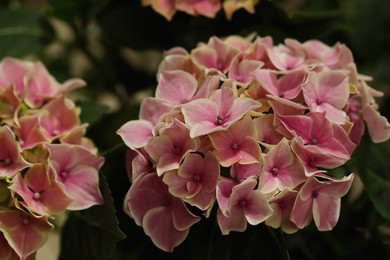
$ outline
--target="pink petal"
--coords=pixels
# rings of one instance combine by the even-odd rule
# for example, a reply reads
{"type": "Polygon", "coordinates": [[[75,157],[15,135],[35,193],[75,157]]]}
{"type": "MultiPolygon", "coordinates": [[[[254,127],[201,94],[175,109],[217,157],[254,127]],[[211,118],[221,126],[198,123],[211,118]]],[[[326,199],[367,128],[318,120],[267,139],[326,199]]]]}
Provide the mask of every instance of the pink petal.
{"type": "Polygon", "coordinates": [[[380,115],[379,112],[369,105],[367,105],[363,107],[363,112],[362,110],[364,122],[365,121],[366,121],[368,129],[368,131],[373,142],[378,143],[383,142],[389,139],[390,137],[390,125],[386,117],[380,115]]]}
{"type": "Polygon", "coordinates": [[[152,135],[153,125],[149,121],[143,120],[133,120],[128,122],[123,125],[117,130],[117,134],[122,138],[124,142],[128,147],[132,149],[136,149],[144,147],[149,139],[154,135],[152,135]]]}
{"type": "Polygon", "coordinates": [[[139,117],[139,119],[144,121],[148,121],[152,124],[150,125],[155,125],[159,122],[161,117],[166,113],[170,111],[171,111],[171,107],[169,106],[163,101],[159,99],[152,97],[146,97],[142,102],[140,106],[139,117]]]}
{"type": "Polygon", "coordinates": [[[21,211],[17,210],[10,210],[8,211],[0,211],[0,231],[2,231],[4,236],[10,245],[15,251],[21,259],[26,259],[27,257],[35,252],[44,245],[47,241],[49,232],[53,227],[48,221],[45,217],[40,218],[36,218],[21,211]]]}
{"type": "Polygon", "coordinates": [[[1,146],[0,155],[0,176],[5,177],[12,177],[18,172],[32,165],[26,161],[21,154],[20,148],[15,138],[16,138],[14,134],[11,129],[7,126],[2,126],[0,129],[0,148],[1,146]]]}
{"type": "Polygon", "coordinates": [[[222,213],[220,209],[218,209],[217,214],[217,221],[223,235],[228,235],[231,231],[235,231],[242,232],[246,230],[247,226],[247,222],[243,211],[234,212],[228,216],[226,216],[222,213]]]}
{"type": "Polygon", "coordinates": [[[323,231],[327,231],[332,230],[337,223],[339,217],[340,211],[340,198],[336,199],[324,196],[319,195],[318,197],[314,199],[313,206],[313,218],[318,230],[323,231]]]}
{"type": "Polygon", "coordinates": [[[89,166],[80,165],[79,167],[76,167],[71,171],[63,182],[65,187],[66,193],[73,201],[68,207],[68,209],[73,210],[79,210],[88,208],[94,205],[103,204],[104,201],[100,192],[99,187],[99,178],[97,169],[89,166]]]}
{"type": "Polygon", "coordinates": [[[296,199],[294,206],[291,213],[291,221],[295,223],[299,229],[301,229],[308,225],[312,219],[312,215],[313,199],[302,200],[299,196],[296,199]]]}
{"type": "Polygon", "coordinates": [[[27,80],[27,75],[32,69],[34,63],[22,61],[11,57],[7,57],[2,60],[0,67],[0,86],[5,87],[10,84],[14,84],[16,93],[20,98],[25,91],[25,84],[27,80]]]}
{"type": "Polygon", "coordinates": [[[157,98],[168,102],[169,104],[174,106],[183,104],[189,102],[195,94],[197,87],[197,82],[195,78],[190,74],[186,72],[178,70],[173,71],[168,71],[161,73],[155,96],[157,98]]]}
{"type": "Polygon", "coordinates": [[[180,244],[184,241],[188,234],[189,230],[180,231],[175,228],[172,221],[172,214],[169,208],[161,207],[150,209],[146,214],[143,219],[142,224],[145,234],[149,236],[152,240],[155,245],[163,251],[172,252],[174,248],[180,244]]]}

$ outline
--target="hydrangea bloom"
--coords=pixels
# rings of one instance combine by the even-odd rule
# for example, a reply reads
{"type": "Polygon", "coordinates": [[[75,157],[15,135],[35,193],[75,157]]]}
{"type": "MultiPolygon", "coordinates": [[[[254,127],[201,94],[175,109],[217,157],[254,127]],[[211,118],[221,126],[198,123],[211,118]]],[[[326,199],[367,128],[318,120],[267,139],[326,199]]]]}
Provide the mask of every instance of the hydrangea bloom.
{"type": "Polygon", "coordinates": [[[82,124],[79,117],[80,110],[71,99],[67,98],[67,93],[71,90],[85,86],[85,82],[79,79],[71,79],[63,83],[57,82],[40,61],[33,62],[7,57],[0,62],[0,191],[0,259],[35,259],[36,251],[44,245],[53,226],[49,220],[68,210],[81,210],[104,202],[99,189],[99,177],[98,172],[104,162],[104,158],[97,155],[97,150],[92,141],[85,137],[87,124],[82,124]]]}
{"type": "Polygon", "coordinates": [[[211,18],[214,18],[218,12],[222,9],[224,10],[226,18],[231,21],[234,12],[240,9],[244,9],[248,12],[252,14],[256,11],[254,7],[260,0],[142,0],[142,6],[151,6],[153,9],[155,11],[164,17],[168,20],[171,20],[177,11],[185,12],[190,15],[197,16],[199,15],[211,18]]]}
{"type": "Polygon", "coordinates": [[[166,51],[157,73],[158,83],[155,96],[145,99],[141,105],[140,118],[125,123],[117,132],[129,148],[128,167],[130,180],[132,184],[124,201],[125,210],[145,232],[160,249],[170,251],[184,239],[191,225],[215,212],[221,232],[226,235],[233,231],[245,231],[248,224],[255,225],[263,223],[274,228],[280,228],[287,233],[293,233],[306,226],[313,220],[319,231],[326,231],[334,228],[339,218],[341,198],[346,195],[354,179],[354,173],[348,172],[340,179],[330,175],[331,170],[341,166],[349,160],[367,128],[373,142],[382,142],[390,138],[390,125],[385,117],[380,115],[375,101],[382,93],[370,87],[366,77],[358,73],[350,50],[341,43],[329,46],[316,40],[301,43],[287,38],[283,44],[274,45],[271,37],[252,36],[247,38],[234,35],[224,38],[213,37],[206,43],[201,43],[193,50],[187,51],[179,47],[166,51]],[[161,215],[163,221],[151,223],[148,217],[151,213],[161,215]],[[164,240],[166,234],[173,234],[168,241],[164,240]]]}

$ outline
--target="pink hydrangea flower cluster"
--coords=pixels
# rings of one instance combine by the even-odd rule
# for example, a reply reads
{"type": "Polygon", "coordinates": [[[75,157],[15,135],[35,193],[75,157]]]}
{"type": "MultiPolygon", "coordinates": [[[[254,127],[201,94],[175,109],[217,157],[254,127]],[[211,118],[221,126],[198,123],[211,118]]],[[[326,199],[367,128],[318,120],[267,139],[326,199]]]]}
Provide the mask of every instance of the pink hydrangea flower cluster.
{"type": "Polygon", "coordinates": [[[255,225],[263,223],[274,228],[280,228],[287,233],[293,233],[306,226],[313,220],[319,231],[326,231],[334,228],[339,218],[341,198],[349,191],[355,175],[347,171],[343,178],[331,176],[330,171],[347,163],[367,127],[373,142],[381,142],[390,138],[390,125],[385,117],[380,115],[375,99],[383,94],[369,86],[370,77],[359,74],[350,49],[339,42],[330,47],[317,39],[303,42],[288,38],[281,44],[274,44],[272,38],[256,36],[244,37],[234,35],[225,38],[211,37],[207,43],[200,43],[190,52],[178,46],[167,51],[157,73],[158,84],[154,96],[145,98],[140,107],[139,119],[126,122],[117,132],[129,148],[127,163],[129,175],[132,184],[124,200],[124,209],[161,250],[171,251],[185,239],[191,226],[211,214],[212,208],[217,208],[217,220],[222,234],[226,235],[233,231],[245,231],[248,224],[255,225]],[[193,207],[204,213],[195,214],[193,207]]]}
{"type": "Polygon", "coordinates": [[[37,250],[45,244],[49,233],[53,228],[52,219],[67,210],[81,210],[104,202],[99,189],[99,179],[98,172],[104,162],[104,158],[97,156],[97,150],[92,141],[85,137],[87,124],[82,124],[79,117],[81,111],[67,95],[70,91],[84,86],[85,82],[79,79],[71,79],[61,84],[51,75],[40,61],[33,62],[7,57],[0,62],[0,208],[0,259],[34,259],[37,250]]]}
{"type": "Polygon", "coordinates": [[[213,19],[222,8],[227,19],[231,20],[235,12],[240,9],[244,9],[251,14],[255,13],[255,6],[260,0],[163,0],[165,1],[157,0],[142,0],[142,6],[151,6],[153,9],[155,11],[164,17],[170,22],[177,11],[183,12],[193,16],[205,16],[213,19]]]}

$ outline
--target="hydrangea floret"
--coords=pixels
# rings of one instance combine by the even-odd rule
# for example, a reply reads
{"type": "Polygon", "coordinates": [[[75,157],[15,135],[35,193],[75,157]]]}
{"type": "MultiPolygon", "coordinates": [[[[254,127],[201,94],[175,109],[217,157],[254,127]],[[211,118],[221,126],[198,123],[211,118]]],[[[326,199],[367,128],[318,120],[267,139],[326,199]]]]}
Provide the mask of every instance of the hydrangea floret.
{"type": "Polygon", "coordinates": [[[85,82],[80,79],[75,78],[59,83],[47,70],[41,61],[28,61],[7,57],[0,62],[0,214],[0,259],[35,259],[37,250],[46,243],[50,231],[54,228],[53,221],[59,214],[63,214],[68,210],[80,210],[104,203],[99,187],[99,177],[98,173],[104,162],[104,158],[97,155],[97,149],[92,141],[84,135],[89,124],[80,122],[80,109],[73,100],[68,97],[68,92],[85,86],[85,82]]]}
{"type": "Polygon", "coordinates": [[[290,234],[304,228],[313,221],[319,231],[333,230],[340,215],[341,198],[347,194],[354,179],[354,172],[345,172],[343,177],[333,176],[332,171],[348,162],[367,128],[372,141],[376,143],[388,140],[390,136],[390,124],[378,111],[376,99],[384,94],[369,86],[370,77],[359,74],[350,49],[340,42],[330,46],[317,40],[302,42],[288,38],[281,44],[275,44],[270,36],[251,35],[247,37],[233,35],[224,38],[213,36],[206,42],[199,43],[191,52],[178,46],[166,51],[158,69],[155,96],[144,99],[140,107],[139,119],[129,121],[118,129],[117,133],[128,147],[127,166],[131,185],[124,201],[124,209],[160,249],[170,252],[185,239],[191,226],[215,213],[222,234],[227,235],[233,231],[245,232],[248,224],[255,225],[262,223],[290,234]]]}
{"type": "Polygon", "coordinates": [[[230,20],[232,19],[234,13],[238,10],[243,9],[252,14],[255,13],[255,6],[260,0],[163,0],[165,1],[157,0],[141,0],[143,6],[149,6],[156,12],[162,16],[169,21],[172,20],[177,11],[183,12],[189,15],[196,16],[204,16],[210,18],[214,18],[221,9],[223,10],[227,19],[230,20]]]}

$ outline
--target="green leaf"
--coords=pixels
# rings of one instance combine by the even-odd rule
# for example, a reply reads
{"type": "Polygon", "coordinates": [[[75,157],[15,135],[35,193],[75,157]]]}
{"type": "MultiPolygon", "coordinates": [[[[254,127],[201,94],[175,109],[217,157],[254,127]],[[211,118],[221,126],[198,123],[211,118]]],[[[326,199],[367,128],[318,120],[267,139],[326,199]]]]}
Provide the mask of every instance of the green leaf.
{"type": "Polygon", "coordinates": [[[104,105],[99,104],[89,101],[86,101],[82,102],[77,102],[77,104],[81,109],[81,113],[80,118],[83,123],[87,123],[90,125],[92,125],[98,122],[108,110],[108,107],[104,105]]]}
{"type": "Polygon", "coordinates": [[[124,239],[125,237],[124,233],[119,229],[118,222],[116,217],[110,190],[103,174],[100,174],[100,189],[106,204],[101,205],[97,205],[85,210],[71,213],[63,228],[61,242],[61,250],[59,259],[65,260],[70,259],[109,259],[112,254],[116,246],[116,243],[124,239]]]}
{"type": "Polygon", "coordinates": [[[378,144],[373,144],[366,134],[356,152],[357,159],[358,173],[362,180],[366,189],[368,195],[378,213],[386,219],[390,220],[390,205],[389,201],[390,195],[390,162],[388,157],[390,153],[390,140],[386,142],[378,144]]]}
{"type": "Polygon", "coordinates": [[[366,189],[369,197],[373,203],[378,212],[386,219],[390,220],[390,205],[389,201],[390,195],[390,181],[385,179],[378,175],[374,172],[367,168],[367,174],[365,184],[366,189]]]}
{"type": "Polygon", "coordinates": [[[51,27],[35,12],[24,10],[0,10],[0,59],[7,56],[22,57],[29,54],[35,53],[43,49],[46,43],[51,40],[52,36],[51,27]]]}

